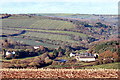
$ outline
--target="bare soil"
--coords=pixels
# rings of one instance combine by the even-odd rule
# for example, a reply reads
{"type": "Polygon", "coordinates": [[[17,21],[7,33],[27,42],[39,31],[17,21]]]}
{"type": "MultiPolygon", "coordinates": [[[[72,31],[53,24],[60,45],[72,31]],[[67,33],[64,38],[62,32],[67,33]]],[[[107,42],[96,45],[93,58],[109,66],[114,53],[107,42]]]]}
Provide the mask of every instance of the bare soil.
{"type": "Polygon", "coordinates": [[[119,78],[119,74],[118,74],[120,71],[115,69],[0,69],[0,73],[2,74],[1,78],[3,79],[6,78],[50,78],[48,79],[53,78],[57,79],[60,78],[119,78]]]}

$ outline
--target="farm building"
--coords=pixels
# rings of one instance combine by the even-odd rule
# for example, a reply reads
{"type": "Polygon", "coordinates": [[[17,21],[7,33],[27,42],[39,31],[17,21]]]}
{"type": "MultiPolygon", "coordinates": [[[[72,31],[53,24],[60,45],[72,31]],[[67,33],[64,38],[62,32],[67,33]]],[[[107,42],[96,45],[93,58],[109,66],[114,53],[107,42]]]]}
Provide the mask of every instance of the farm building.
{"type": "Polygon", "coordinates": [[[34,46],[34,49],[39,49],[41,47],[37,46],[34,46]]]}
{"type": "Polygon", "coordinates": [[[84,62],[91,61],[95,61],[95,56],[97,56],[91,53],[86,53],[88,52],[84,53],[80,53],[78,54],[74,53],[70,53],[70,57],[75,57],[77,59],[75,60],[82,61],[86,61],[84,62]]]}
{"type": "Polygon", "coordinates": [[[45,47],[41,45],[39,46],[35,46],[32,48],[36,49],[40,49],[43,50],[44,48],[45,47]]]}
{"type": "Polygon", "coordinates": [[[84,53],[81,53],[75,56],[94,56],[94,54],[90,53],[86,53],[88,52],[84,53]]]}
{"type": "Polygon", "coordinates": [[[6,56],[11,54],[15,54],[14,50],[13,52],[7,51],[6,54],[6,56]]]}
{"type": "Polygon", "coordinates": [[[69,56],[71,57],[75,57],[77,59],[75,60],[82,61],[86,61],[84,62],[91,61],[95,61],[96,57],[97,59],[99,55],[98,54],[94,54],[86,52],[87,53],[78,53],[80,54],[76,53],[70,53],[69,56]]]}
{"type": "Polygon", "coordinates": [[[69,53],[70,57],[76,56],[76,53],[70,53],[70,55],[69,53]]]}
{"type": "Polygon", "coordinates": [[[5,58],[13,58],[13,55],[16,53],[13,51],[7,51],[4,55],[5,58]]]}
{"type": "Polygon", "coordinates": [[[93,56],[76,56],[76,59],[79,61],[83,61],[87,62],[91,61],[95,61],[95,57],[93,56]]]}

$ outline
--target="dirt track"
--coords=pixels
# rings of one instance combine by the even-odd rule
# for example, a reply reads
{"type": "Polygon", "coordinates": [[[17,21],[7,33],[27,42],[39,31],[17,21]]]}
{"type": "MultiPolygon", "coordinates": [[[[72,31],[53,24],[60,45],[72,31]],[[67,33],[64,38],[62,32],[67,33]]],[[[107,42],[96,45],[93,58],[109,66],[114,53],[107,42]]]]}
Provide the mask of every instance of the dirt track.
{"type": "Polygon", "coordinates": [[[120,70],[106,69],[75,69],[77,70],[73,69],[0,69],[0,74],[2,71],[2,78],[117,78],[120,76],[117,74],[119,71],[120,70]]]}

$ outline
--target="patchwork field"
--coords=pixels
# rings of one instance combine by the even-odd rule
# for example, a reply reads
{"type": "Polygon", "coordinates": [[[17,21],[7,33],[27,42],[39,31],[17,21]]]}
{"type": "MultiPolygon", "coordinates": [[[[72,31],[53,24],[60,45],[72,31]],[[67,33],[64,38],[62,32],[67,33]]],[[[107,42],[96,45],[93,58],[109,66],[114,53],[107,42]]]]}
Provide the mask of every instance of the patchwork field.
{"type": "MultiPolygon", "coordinates": [[[[2,20],[2,31],[4,35],[16,34],[19,33],[24,30],[27,31],[23,34],[17,35],[17,38],[16,36],[12,36],[12,38],[15,40],[19,40],[20,42],[22,38],[23,43],[26,43],[30,45],[36,45],[31,43],[35,43],[36,39],[37,41],[44,40],[46,41],[46,39],[50,41],[54,41],[55,44],[51,43],[53,45],[51,46],[56,46],[56,44],[58,44],[57,46],[61,44],[66,44],[64,43],[72,44],[77,44],[80,42],[75,40],[74,41],[75,36],[82,37],[88,37],[88,35],[82,33],[71,31],[65,31],[65,29],[75,30],[73,29],[75,29],[75,25],[72,23],[66,21],[54,20],[48,19],[40,16],[34,17],[19,16],[21,15],[17,16],[12,16],[8,18],[2,20]],[[28,42],[26,42],[24,38],[21,37],[30,37],[28,38],[27,39],[28,42]],[[29,43],[31,40],[30,39],[34,40],[34,42],[29,43]],[[58,41],[62,41],[63,43],[62,43],[58,41]]],[[[49,46],[50,43],[46,43],[44,44],[43,42],[44,46],[50,47],[49,46]],[[46,45],[47,44],[49,45],[46,45]]]]}
{"type": "Polygon", "coordinates": [[[111,16],[113,17],[102,15],[86,15],[80,14],[82,15],[76,14],[77,15],[71,14],[55,14],[57,15],[51,14],[46,15],[44,14],[40,15],[42,14],[37,15],[37,14],[33,15],[23,14],[19,14],[17,15],[12,15],[9,17],[2,19],[2,28],[0,28],[2,30],[2,34],[0,36],[2,45],[4,49],[1,53],[5,53],[6,54],[2,54],[3,59],[8,59],[8,62],[4,61],[5,65],[4,68],[32,68],[30,67],[38,68],[45,67],[43,68],[58,69],[62,68],[65,69],[70,69],[72,68],[77,69],[98,68],[115,69],[119,69],[117,65],[119,65],[119,63],[113,63],[115,62],[119,62],[119,52],[117,48],[118,48],[120,43],[116,40],[118,40],[116,35],[117,33],[117,28],[116,24],[117,24],[115,21],[111,22],[105,20],[110,19],[116,20],[115,17],[117,16],[111,16]],[[85,58],[87,56],[91,56],[95,58],[95,61],[91,62],[86,61],[84,62],[80,61],[75,57],[80,56],[82,56],[78,54],[84,54],[85,58]],[[10,59],[23,59],[26,58],[31,58],[27,62],[29,63],[26,63],[26,59],[24,64],[20,61],[21,64],[19,65],[17,60],[16,60],[14,64],[11,65],[10,59]],[[8,52],[9,50],[10,54],[11,55],[6,55],[7,50],[8,52]],[[37,63],[31,60],[35,57],[34,60],[36,61],[37,59],[37,63]],[[108,40],[112,40],[112,38],[115,38],[115,41],[110,41],[108,40]],[[12,50],[15,51],[16,54],[13,54],[12,50]],[[92,54],[96,54],[98,56],[92,56],[92,54]],[[63,63],[59,62],[61,61],[65,61],[63,63]],[[70,54],[74,55],[75,56],[70,56],[70,54]],[[39,47],[36,50],[35,47],[39,47]],[[104,42],[104,41],[109,41],[105,43],[104,42]],[[55,60],[57,59],[62,59],[60,60],[55,60]],[[94,18],[93,22],[91,19],[93,19],[94,18]],[[111,63],[112,64],[107,64],[107,63],[111,63]],[[105,21],[103,19],[104,17],[105,21]]]}
{"type": "Polygon", "coordinates": [[[21,17],[17,19],[17,18],[10,19],[12,18],[8,19],[4,19],[2,22],[3,26],[16,27],[27,28],[31,28],[46,29],[65,29],[68,28],[66,29],[73,28],[74,28],[74,24],[71,23],[66,21],[61,21],[55,20],[45,19],[37,18],[39,19],[32,18],[28,19],[24,18],[26,19],[21,19],[21,17]]]}

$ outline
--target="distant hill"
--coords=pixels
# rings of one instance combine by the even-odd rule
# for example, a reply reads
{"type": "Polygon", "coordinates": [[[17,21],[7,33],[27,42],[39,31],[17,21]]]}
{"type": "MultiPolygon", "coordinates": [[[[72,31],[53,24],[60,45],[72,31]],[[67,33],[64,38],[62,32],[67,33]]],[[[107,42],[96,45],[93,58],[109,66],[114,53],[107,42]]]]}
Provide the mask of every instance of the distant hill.
{"type": "Polygon", "coordinates": [[[11,16],[11,14],[0,14],[0,19],[2,19],[7,18],[11,16]]]}

